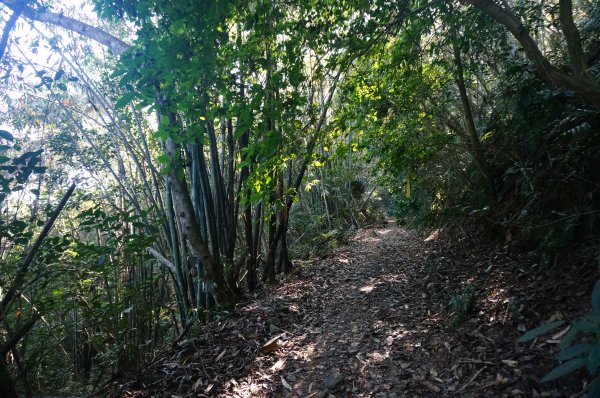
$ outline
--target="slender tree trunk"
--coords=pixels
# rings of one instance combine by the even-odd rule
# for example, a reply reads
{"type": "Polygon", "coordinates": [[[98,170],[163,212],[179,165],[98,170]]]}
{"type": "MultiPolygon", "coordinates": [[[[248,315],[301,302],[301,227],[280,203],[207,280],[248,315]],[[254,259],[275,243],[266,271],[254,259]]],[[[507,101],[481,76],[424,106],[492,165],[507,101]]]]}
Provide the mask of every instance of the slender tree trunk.
{"type": "Polygon", "coordinates": [[[277,217],[274,213],[269,216],[267,247],[267,252],[264,270],[263,271],[263,280],[272,283],[276,283],[275,262],[276,256],[277,242],[276,237],[277,221],[277,217]]]}
{"type": "Polygon", "coordinates": [[[470,101],[468,97],[464,76],[464,70],[460,53],[460,49],[457,44],[453,44],[453,48],[456,71],[456,82],[459,90],[469,142],[470,151],[474,159],[477,166],[484,177],[488,186],[493,187],[493,176],[483,150],[475,124],[470,101]]]}
{"type": "Polygon", "coordinates": [[[262,203],[255,206],[253,224],[254,229],[253,234],[253,243],[254,263],[254,278],[258,283],[258,278],[259,256],[261,252],[261,248],[263,232],[264,228],[263,213],[263,208],[262,203]]]}
{"type": "Polygon", "coordinates": [[[278,272],[288,274],[292,270],[293,266],[289,256],[287,237],[289,219],[288,214],[288,210],[289,209],[286,208],[282,209],[282,216],[279,224],[282,231],[279,239],[278,260],[278,272]]]}
{"type": "Polygon", "coordinates": [[[245,207],[244,216],[244,232],[246,245],[248,249],[248,256],[246,262],[247,275],[246,273],[248,291],[253,292],[257,286],[257,274],[256,276],[257,258],[253,238],[253,229],[252,206],[249,202],[245,207]]]}

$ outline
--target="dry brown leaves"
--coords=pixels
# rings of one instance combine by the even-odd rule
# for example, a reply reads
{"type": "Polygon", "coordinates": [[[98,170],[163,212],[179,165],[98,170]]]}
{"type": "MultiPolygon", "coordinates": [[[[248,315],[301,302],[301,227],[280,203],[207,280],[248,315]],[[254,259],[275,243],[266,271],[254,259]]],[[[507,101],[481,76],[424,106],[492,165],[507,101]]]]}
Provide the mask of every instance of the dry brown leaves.
{"type": "Polygon", "coordinates": [[[112,394],[124,396],[207,397],[446,397],[555,397],[579,394],[584,384],[583,374],[561,383],[540,384],[539,380],[554,364],[552,357],[565,330],[524,347],[514,344],[518,336],[552,317],[573,318],[586,310],[590,288],[596,277],[589,264],[597,253],[582,254],[577,273],[550,270],[542,274],[533,266],[535,255],[521,252],[515,254],[510,246],[479,245],[474,237],[453,235],[440,230],[430,239],[388,224],[384,227],[361,230],[349,244],[328,258],[305,265],[300,276],[289,277],[277,287],[270,288],[258,298],[240,307],[236,312],[202,327],[202,331],[180,342],[176,349],[157,358],[137,381],[116,384],[112,394]],[[475,290],[475,304],[466,322],[457,328],[450,327],[451,317],[449,301],[468,284],[475,290]]]}

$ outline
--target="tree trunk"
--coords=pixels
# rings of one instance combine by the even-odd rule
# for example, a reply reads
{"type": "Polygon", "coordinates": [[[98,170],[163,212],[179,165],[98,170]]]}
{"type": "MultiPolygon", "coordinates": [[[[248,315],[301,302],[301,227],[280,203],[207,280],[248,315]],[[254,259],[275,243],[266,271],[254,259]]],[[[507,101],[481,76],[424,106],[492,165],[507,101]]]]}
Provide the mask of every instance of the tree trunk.
{"type": "Polygon", "coordinates": [[[269,218],[267,246],[267,253],[264,270],[263,271],[263,281],[267,281],[270,283],[275,283],[276,281],[275,265],[277,245],[278,238],[276,238],[277,223],[277,219],[275,214],[271,214],[269,218]]]}
{"type": "MultiPolygon", "coordinates": [[[[176,216],[179,220],[182,230],[182,239],[187,242],[193,254],[199,258],[205,270],[206,278],[216,284],[214,291],[215,296],[219,304],[224,308],[232,308],[239,299],[235,293],[229,286],[224,275],[223,268],[217,260],[213,258],[206,243],[202,238],[188,188],[185,179],[180,180],[177,174],[177,167],[172,167],[169,176],[173,193],[173,199],[176,216]]],[[[174,143],[172,139],[168,139],[165,146],[168,153],[173,160],[176,152],[180,150],[179,145],[174,143]]]]}
{"type": "Polygon", "coordinates": [[[453,44],[453,48],[456,71],[456,82],[458,87],[463,109],[465,122],[469,140],[470,152],[474,159],[477,166],[484,177],[488,186],[493,188],[493,177],[486,158],[476,129],[470,101],[466,90],[466,86],[464,78],[464,70],[460,53],[460,49],[457,44],[453,44]]]}
{"type": "Polygon", "coordinates": [[[246,260],[246,265],[247,273],[246,275],[248,291],[254,292],[257,286],[257,276],[256,271],[257,265],[257,261],[254,244],[253,231],[252,205],[249,203],[245,206],[244,219],[245,240],[248,251],[248,256],[246,260]]]}
{"type": "Polygon", "coordinates": [[[17,395],[12,377],[9,372],[5,361],[3,357],[0,357],[0,398],[16,398],[17,395]]]}

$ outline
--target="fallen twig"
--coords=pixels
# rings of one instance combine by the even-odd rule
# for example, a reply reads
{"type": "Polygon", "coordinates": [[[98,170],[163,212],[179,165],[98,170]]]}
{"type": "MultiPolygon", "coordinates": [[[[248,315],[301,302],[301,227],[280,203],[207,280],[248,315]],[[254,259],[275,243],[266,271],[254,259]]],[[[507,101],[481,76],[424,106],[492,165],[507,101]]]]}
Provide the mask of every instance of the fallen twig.
{"type": "Polygon", "coordinates": [[[467,383],[460,388],[457,392],[461,392],[465,390],[468,386],[474,382],[474,381],[479,375],[482,371],[486,369],[487,366],[483,366],[482,368],[477,371],[467,383]]]}

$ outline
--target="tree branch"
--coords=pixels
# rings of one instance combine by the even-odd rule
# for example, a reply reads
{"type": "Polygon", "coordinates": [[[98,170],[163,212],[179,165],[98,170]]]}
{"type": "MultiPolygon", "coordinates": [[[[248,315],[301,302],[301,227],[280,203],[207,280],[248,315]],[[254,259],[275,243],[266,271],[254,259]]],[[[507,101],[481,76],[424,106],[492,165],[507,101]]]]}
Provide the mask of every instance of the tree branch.
{"type": "Polygon", "coordinates": [[[65,205],[76,187],[76,183],[73,183],[64,195],[51,217],[47,221],[39,235],[30,249],[27,253],[22,263],[18,269],[15,278],[6,292],[4,296],[0,301],[0,321],[5,316],[5,312],[11,304],[16,295],[18,289],[21,289],[23,283],[29,268],[41,246],[44,240],[49,233],[65,205]]]}
{"type": "Polygon", "coordinates": [[[559,17],[561,26],[566,39],[569,56],[571,63],[571,67],[575,75],[588,78],[587,66],[587,62],[583,50],[579,31],[574,22],[572,12],[572,4],[571,0],[560,0],[559,5],[559,17]]]}
{"type": "Polygon", "coordinates": [[[28,2],[27,0],[16,5],[13,13],[7,22],[4,28],[2,36],[0,40],[0,60],[1,60],[5,52],[8,42],[10,32],[23,12],[28,2]]]}
{"type": "Polygon", "coordinates": [[[12,348],[16,346],[21,339],[31,330],[37,321],[40,315],[34,315],[24,324],[17,331],[14,335],[10,336],[9,340],[0,347],[0,358],[3,358],[12,348]]]}
{"type": "Polygon", "coordinates": [[[92,39],[110,48],[117,57],[131,47],[127,43],[105,31],[85,23],[63,15],[44,10],[36,10],[17,0],[0,0],[0,3],[15,11],[22,7],[22,15],[31,20],[47,23],[65,28],[78,33],[85,37],[92,39]]]}
{"type": "Polygon", "coordinates": [[[156,258],[159,262],[165,266],[172,272],[176,274],[176,269],[173,263],[169,261],[169,260],[156,250],[150,247],[148,249],[147,247],[148,254],[149,253],[156,258]]]}
{"type": "Polygon", "coordinates": [[[587,73],[582,76],[577,74],[577,70],[585,69],[579,60],[578,49],[581,45],[576,27],[568,25],[572,20],[570,1],[561,0],[561,20],[562,28],[567,30],[564,33],[567,40],[574,42],[568,45],[569,53],[573,52],[571,60],[576,60],[572,67],[576,74],[572,76],[551,65],[527,30],[517,15],[502,7],[492,0],[458,0],[463,3],[474,5],[494,20],[507,28],[522,46],[529,60],[533,62],[540,76],[552,85],[571,90],[578,94],[600,110],[600,88],[593,78],[590,80],[587,73]],[[562,15],[568,13],[570,16],[562,15]]]}

